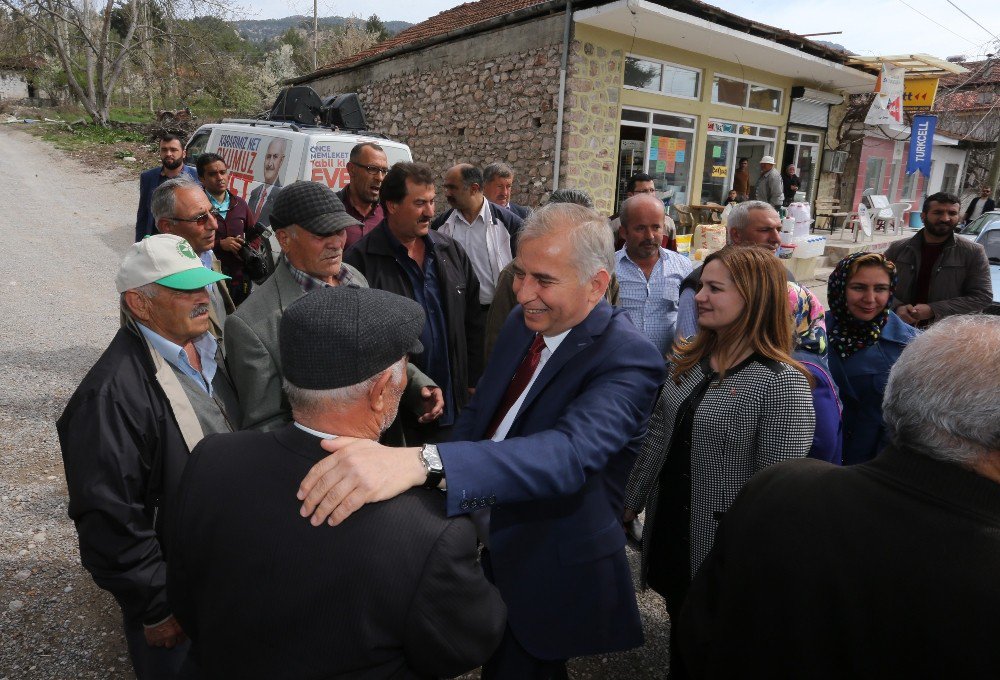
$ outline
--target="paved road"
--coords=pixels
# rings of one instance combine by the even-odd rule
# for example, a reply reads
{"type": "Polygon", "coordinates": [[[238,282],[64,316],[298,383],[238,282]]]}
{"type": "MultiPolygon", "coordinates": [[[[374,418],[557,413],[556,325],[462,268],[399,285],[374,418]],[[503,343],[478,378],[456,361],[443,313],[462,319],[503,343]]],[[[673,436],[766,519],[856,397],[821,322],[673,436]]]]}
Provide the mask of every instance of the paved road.
{"type": "MultiPolygon", "coordinates": [[[[75,531],[66,514],[67,495],[54,423],[74,389],[117,330],[117,301],[113,281],[121,257],[132,241],[138,180],[123,181],[113,174],[95,174],[36,138],[0,126],[0,228],[0,299],[4,318],[0,328],[0,678],[116,679],[133,677],[120,631],[120,615],[112,597],[97,588],[80,565],[75,531]]],[[[667,620],[660,598],[650,593],[640,597],[647,633],[647,646],[629,653],[574,661],[570,669],[573,678],[660,678],[665,676],[667,620]]]]}

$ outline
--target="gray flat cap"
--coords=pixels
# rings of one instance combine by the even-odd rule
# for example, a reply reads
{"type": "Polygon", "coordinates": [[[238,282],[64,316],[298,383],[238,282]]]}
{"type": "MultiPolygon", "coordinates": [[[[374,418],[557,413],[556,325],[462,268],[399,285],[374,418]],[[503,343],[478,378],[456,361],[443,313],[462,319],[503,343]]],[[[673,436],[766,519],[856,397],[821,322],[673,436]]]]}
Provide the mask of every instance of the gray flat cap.
{"type": "Polygon", "coordinates": [[[320,390],[333,389],[358,384],[380,373],[398,361],[407,353],[420,353],[424,350],[419,339],[425,323],[425,316],[422,306],[411,299],[381,290],[348,286],[338,286],[316,290],[301,297],[286,309],[280,321],[279,332],[279,348],[284,378],[298,388],[320,390]]]}
{"type": "Polygon", "coordinates": [[[274,201],[270,216],[270,223],[273,228],[278,229],[296,224],[314,234],[321,236],[333,234],[360,223],[348,214],[342,202],[328,185],[301,180],[281,189],[274,201]]]}

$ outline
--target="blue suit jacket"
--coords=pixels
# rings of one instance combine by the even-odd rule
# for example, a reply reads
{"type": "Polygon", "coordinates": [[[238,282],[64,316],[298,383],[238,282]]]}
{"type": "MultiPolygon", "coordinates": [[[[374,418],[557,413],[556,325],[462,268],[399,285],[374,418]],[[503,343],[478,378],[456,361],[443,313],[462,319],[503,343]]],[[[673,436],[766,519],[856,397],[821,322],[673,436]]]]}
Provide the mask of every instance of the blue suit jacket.
{"type": "Polygon", "coordinates": [[[503,442],[481,441],[511,379],[535,336],[524,324],[520,305],[508,317],[474,396],[454,426],[454,442],[438,446],[447,476],[447,508],[450,516],[488,507],[492,510],[490,529],[491,559],[495,581],[508,608],[508,622],[516,638],[527,651],[540,659],[559,659],[626,649],[640,645],[643,638],[621,521],[624,489],[665,371],[664,362],[653,344],[634,326],[625,313],[602,300],[582,323],[573,328],[540,372],[503,442]]]}
{"type": "MultiPolygon", "coordinates": [[[[149,235],[156,235],[158,231],[151,210],[152,195],[155,190],[165,179],[161,179],[162,167],[155,167],[142,172],[140,176],[140,196],[136,220],[135,239],[136,243],[149,235]]],[[[188,175],[194,182],[199,183],[196,170],[193,166],[183,165],[183,174],[188,175]]]]}

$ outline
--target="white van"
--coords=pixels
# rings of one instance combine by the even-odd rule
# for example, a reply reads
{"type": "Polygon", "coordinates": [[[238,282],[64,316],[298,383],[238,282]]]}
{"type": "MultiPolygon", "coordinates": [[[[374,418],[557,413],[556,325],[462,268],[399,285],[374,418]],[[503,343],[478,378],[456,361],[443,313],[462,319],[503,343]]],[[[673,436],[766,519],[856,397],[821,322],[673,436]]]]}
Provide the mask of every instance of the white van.
{"type": "Polygon", "coordinates": [[[225,159],[229,167],[229,186],[238,195],[246,200],[260,223],[269,226],[269,203],[282,187],[298,180],[306,180],[323,183],[338,191],[350,182],[346,167],[352,147],[361,142],[376,142],[385,152],[390,166],[399,161],[412,161],[411,149],[405,144],[372,135],[350,133],[317,126],[306,126],[288,121],[241,119],[227,119],[219,123],[202,125],[188,141],[186,163],[193,166],[201,154],[207,152],[217,153],[225,159]],[[263,196],[264,206],[258,205],[263,196]]]}

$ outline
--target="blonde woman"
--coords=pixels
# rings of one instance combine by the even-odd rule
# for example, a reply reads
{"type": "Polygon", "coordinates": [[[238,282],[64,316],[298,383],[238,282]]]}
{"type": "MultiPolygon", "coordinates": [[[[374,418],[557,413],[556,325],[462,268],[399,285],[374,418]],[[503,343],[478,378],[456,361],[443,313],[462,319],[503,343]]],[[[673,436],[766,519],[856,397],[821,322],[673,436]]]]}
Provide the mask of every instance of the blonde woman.
{"type": "Polygon", "coordinates": [[[642,581],[665,597],[669,614],[679,613],[691,579],[712,546],[718,522],[746,481],[757,471],[782,460],[806,456],[812,443],[815,420],[808,371],[791,357],[792,335],[785,269],[770,249],[731,245],[707,257],[696,299],[699,332],[687,342],[675,342],[668,375],[653,412],[645,440],[630,478],[626,496],[626,520],[645,509],[646,523],[643,534],[642,581]]]}

